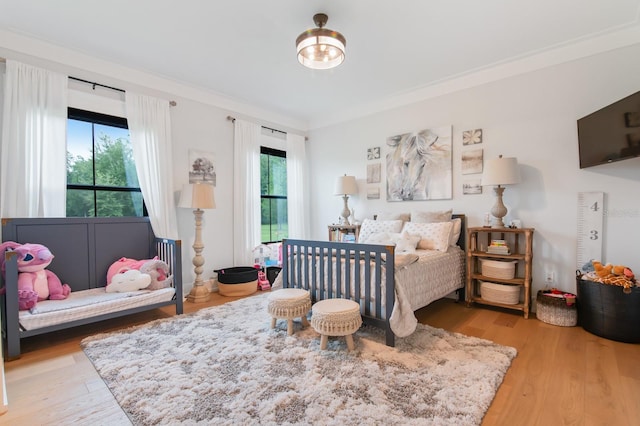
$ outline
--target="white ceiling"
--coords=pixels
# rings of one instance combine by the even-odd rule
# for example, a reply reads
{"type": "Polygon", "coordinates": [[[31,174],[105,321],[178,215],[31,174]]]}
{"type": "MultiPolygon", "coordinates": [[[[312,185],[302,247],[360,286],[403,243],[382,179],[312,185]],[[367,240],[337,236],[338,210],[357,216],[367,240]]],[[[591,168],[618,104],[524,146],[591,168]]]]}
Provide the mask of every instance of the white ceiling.
{"type": "Polygon", "coordinates": [[[639,0],[398,0],[394,1],[352,0],[237,0],[233,1],[177,0],[0,0],[0,29],[40,40],[130,68],[147,72],[310,123],[343,111],[365,109],[411,92],[492,67],[638,25],[639,0]],[[294,40],[304,30],[314,27],[312,17],[317,11],[329,14],[328,28],[341,32],[347,39],[346,61],[334,70],[312,71],[297,63],[294,40]]]}

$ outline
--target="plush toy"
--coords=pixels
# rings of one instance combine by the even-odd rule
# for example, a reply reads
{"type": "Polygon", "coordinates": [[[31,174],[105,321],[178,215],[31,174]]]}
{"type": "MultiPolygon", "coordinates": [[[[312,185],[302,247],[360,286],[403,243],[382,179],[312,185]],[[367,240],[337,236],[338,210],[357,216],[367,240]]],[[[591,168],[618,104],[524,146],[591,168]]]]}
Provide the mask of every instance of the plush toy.
{"type": "Polygon", "coordinates": [[[606,284],[615,285],[623,287],[625,293],[631,292],[631,288],[636,285],[636,282],[634,274],[630,268],[622,265],[614,265],[608,264],[604,265],[600,262],[595,260],[592,262],[595,273],[597,277],[597,281],[606,284]]]}
{"type": "Polygon", "coordinates": [[[151,281],[147,288],[153,290],[169,287],[173,277],[168,275],[169,271],[169,266],[163,261],[156,256],[152,259],[144,260],[139,260],[122,257],[115,262],[108,268],[107,275],[107,289],[112,282],[115,275],[124,273],[130,270],[137,270],[151,277],[151,281]]]}
{"type": "Polygon", "coordinates": [[[144,289],[149,286],[151,282],[151,278],[149,274],[143,273],[135,269],[131,269],[121,273],[114,275],[110,284],[106,288],[106,292],[129,292],[144,289]]]}
{"type": "Polygon", "coordinates": [[[60,280],[54,272],[45,269],[52,261],[54,256],[47,247],[39,244],[21,244],[13,242],[5,242],[0,247],[0,251],[2,254],[2,273],[5,273],[4,255],[6,251],[10,250],[17,253],[18,281],[18,300],[19,310],[26,310],[35,308],[37,301],[48,300],[61,300],[66,299],[71,291],[70,287],[66,284],[62,284],[60,280]]]}

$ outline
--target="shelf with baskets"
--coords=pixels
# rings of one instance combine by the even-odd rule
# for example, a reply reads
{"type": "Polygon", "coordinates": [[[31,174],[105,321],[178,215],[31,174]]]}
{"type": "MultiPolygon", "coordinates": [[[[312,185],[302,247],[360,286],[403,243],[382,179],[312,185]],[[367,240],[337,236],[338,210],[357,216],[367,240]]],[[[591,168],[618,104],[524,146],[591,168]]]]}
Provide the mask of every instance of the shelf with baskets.
{"type": "Polygon", "coordinates": [[[467,229],[467,263],[466,286],[466,300],[468,307],[475,303],[522,311],[525,318],[529,317],[531,304],[532,261],[533,228],[501,228],[473,227],[467,229]],[[497,253],[488,253],[489,247],[506,246],[508,250],[497,253]]]}
{"type": "Polygon", "coordinates": [[[345,225],[333,224],[328,226],[329,241],[348,242],[357,242],[358,240],[361,226],[360,224],[354,225],[345,225]]]}

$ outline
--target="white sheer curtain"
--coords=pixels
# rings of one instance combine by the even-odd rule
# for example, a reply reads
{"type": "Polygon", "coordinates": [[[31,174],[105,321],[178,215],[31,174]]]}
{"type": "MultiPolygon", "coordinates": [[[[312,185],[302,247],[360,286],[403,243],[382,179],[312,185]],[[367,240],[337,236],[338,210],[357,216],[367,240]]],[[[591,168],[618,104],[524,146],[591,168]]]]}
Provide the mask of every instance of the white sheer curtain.
{"type": "Polygon", "coordinates": [[[159,237],[177,239],[178,235],[172,179],[173,174],[170,111],[169,101],[133,93],[127,91],[125,95],[127,117],[136,168],[141,189],[149,215],[154,234],[159,237]]]}
{"type": "Polygon", "coordinates": [[[303,136],[287,133],[286,139],[287,165],[287,192],[288,214],[288,234],[289,238],[305,239],[309,238],[310,234],[307,182],[308,182],[307,171],[305,138],[303,136]]]}
{"type": "Polygon", "coordinates": [[[68,76],[7,59],[4,94],[2,137],[0,156],[0,208],[2,217],[66,217],[66,133],[68,94],[68,76]]]}
{"type": "Polygon", "coordinates": [[[234,248],[233,252],[234,258],[234,265],[239,266],[253,265],[252,251],[261,241],[260,226],[261,222],[260,211],[260,148],[261,126],[238,119],[234,123],[234,248]]]}

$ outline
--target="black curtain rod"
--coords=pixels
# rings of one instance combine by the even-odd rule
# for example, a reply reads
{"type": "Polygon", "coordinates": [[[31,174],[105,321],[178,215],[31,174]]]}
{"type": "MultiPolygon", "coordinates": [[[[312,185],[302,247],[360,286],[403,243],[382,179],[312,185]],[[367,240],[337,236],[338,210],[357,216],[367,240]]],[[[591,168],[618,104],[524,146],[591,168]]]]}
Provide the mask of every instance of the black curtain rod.
{"type": "MultiPolygon", "coordinates": [[[[262,125],[261,124],[261,128],[269,130],[273,132],[276,132],[281,133],[286,135],[288,133],[286,132],[281,130],[275,129],[262,125]]],[[[235,122],[235,117],[231,116],[227,116],[227,120],[234,122],[235,122]]]]}
{"type": "Polygon", "coordinates": [[[90,81],[70,76],[67,78],[77,81],[89,84],[92,84],[94,91],[96,86],[97,86],[125,93],[125,90],[118,88],[106,85],[105,85],[95,82],[90,81]]]}

